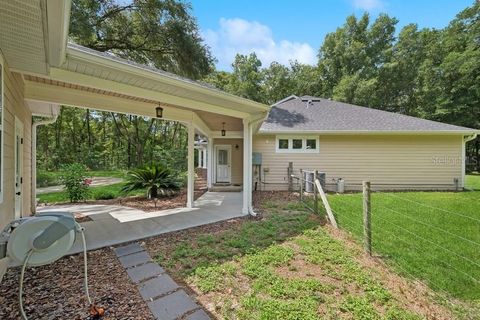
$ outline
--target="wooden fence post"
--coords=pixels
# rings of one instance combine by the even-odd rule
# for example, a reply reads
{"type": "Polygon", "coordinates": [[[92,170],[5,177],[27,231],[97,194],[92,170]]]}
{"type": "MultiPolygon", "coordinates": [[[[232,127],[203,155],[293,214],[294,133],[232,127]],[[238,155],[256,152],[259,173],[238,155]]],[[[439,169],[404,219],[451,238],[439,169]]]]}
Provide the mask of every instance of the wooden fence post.
{"type": "Polygon", "coordinates": [[[364,248],[366,252],[370,255],[372,255],[372,247],[371,242],[372,244],[371,229],[371,187],[370,182],[364,180],[363,185],[363,216],[364,238],[364,248]]]}
{"type": "Polygon", "coordinates": [[[288,167],[288,188],[291,193],[293,190],[293,180],[292,176],[293,172],[293,162],[289,162],[288,167]]]}
{"type": "Polygon", "coordinates": [[[300,181],[299,179],[300,185],[300,201],[303,201],[303,171],[304,170],[300,169],[300,181]]]}
{"type": "Polygon", "coordinates": [[[313,182],[314,182],[313,186],[314,194],[314,210],[316,214],[319,214],[318,199],[318,192],[317,187],[315,183],[315,182],[318,178],[318,170],[315,170],[314,173],[314,178],[313,182]]]}

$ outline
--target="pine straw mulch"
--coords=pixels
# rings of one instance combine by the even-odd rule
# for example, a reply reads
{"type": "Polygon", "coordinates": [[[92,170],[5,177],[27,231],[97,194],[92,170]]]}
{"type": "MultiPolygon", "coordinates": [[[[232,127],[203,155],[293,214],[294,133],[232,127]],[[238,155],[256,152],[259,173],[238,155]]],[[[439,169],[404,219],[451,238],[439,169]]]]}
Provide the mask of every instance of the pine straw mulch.
{"type": "MultiPolygon", "coordinates": [[[[88,303],[84,293],[83,284],[83,253],[63,258],[50,265],[27,268],[24,285],[24,307],[29,319],[93,319],[88,313],[88,303]]],[[[154,320],[146,304],[142,299],[136,287],[130,280],[126,272],[111,249],[107,248],[94,251],[88,253],[88,268],[90,296],[96,305],[105,309],[103,320],[122,319],[154,320]]],[[[18,284],[20,268],[9,268],[0,285],[0,319],[20,319],[18,300],[18,284]]]]}

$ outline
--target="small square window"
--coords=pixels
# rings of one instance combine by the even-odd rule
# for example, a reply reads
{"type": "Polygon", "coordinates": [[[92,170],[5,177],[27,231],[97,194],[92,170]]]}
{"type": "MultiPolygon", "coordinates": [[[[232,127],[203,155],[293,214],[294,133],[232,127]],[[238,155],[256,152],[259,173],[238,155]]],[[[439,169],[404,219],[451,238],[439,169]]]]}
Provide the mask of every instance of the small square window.
{"type": "Polygon", "coordinates": [[[303,149],[303,139],[292,139],[292,148],[295,149],[303,149]]]}
{"type": "Polygon", "coordinates": [[[316,139],[307,139],[306,142],[306,149],[311,150],[316,150],[317,146],[316,139]]]}
{"type": "Polygon", "coordinates": [[[279,146],[278,145],[279,149],[288,149],[288,139],[280,139],[278,140],[279,146]]]}

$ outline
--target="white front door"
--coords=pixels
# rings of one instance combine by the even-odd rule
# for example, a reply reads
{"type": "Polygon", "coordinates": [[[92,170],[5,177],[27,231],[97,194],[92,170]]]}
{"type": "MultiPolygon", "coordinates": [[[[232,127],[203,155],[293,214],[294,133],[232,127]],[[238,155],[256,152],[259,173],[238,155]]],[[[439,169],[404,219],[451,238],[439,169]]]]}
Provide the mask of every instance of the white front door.
{"type": "Polygon", "coordinates": [[[216,182],[221,183],[231,183],[231,145],[216,145],[216,182]]]}
{"type": "Polygon", "coordinates": [[[15,168],[14,166],[15,174],[15,178],[14,182],[15,184],[14,188],[15,192],[15,218],[20,218],[22,214],[22,210],[23,196],[22,192],[23,176],[23,123],[17,118],[15,118],[15,129],[14,154],[15,168]]]}

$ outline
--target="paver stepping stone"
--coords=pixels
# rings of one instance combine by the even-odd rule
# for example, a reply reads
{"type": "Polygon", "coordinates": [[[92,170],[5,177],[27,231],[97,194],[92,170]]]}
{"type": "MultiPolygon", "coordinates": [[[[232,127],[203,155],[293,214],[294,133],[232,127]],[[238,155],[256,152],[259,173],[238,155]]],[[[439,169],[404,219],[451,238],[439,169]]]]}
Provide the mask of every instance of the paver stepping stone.
{"type": "Polygon", "coordinates": [[[142,281],[159,275],[165,272],[166,271],[157,264],[152,262],[153,263],[148,263],[137,267],[131,268],[126,270],[131,279],[136,283],[138,283],[142,281]]]}
{"type": "Polygon", "coordinates": [[[174,320],[188,312],[200,307],[182,290],[178,291],[173,293],[165,296],[156,300],[147,303],[149,307],[156,319],[167,320],[174,320]]]}
{"type": "Polygon", "coordinates": [[[159,276],[151,279],[139,285],[139,290],[144,300],[148,300],[163,295],[172,291],[179,288],[177,284],[168,274],[163,274],[159,276]]]}
{"type": "Polygon", "coordinates": [[[132,243],[130,244],[125,246],[119,247],[113,249],[117,256],[118,257],[124,256],[143,251],[145,250],[137,243],[132,243]]]}
{"type": "Polygon", "coordinates": [[[203,310],[201,308],[193,313],[185,317],[185,320],[211,320],[210,316],[203,310]]]}
{"type": "Polygon", "coordinates": [[[119,257],[119,259],[123,267],[128,268],[135,266],[137,266],[151,261],[151,259],[148,253],[144,251],[139,252],[128,255],[119,257]]]}

